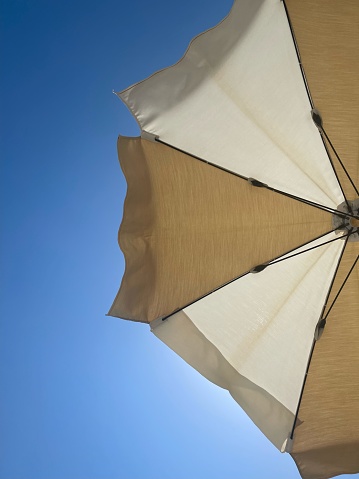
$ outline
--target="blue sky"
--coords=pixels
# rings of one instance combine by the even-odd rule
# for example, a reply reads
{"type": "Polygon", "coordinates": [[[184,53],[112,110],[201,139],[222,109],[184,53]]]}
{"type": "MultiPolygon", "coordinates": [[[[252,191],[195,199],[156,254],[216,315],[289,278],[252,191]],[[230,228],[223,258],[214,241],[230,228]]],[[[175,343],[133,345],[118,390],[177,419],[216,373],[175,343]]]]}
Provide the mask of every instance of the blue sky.
{"type": "Polygon", "coordinates": [[[183,0],[179,2],[134,0],[130,2],[107,0],[101,1],[1,0],[2,71],[1,84],[1,325],[0,371],[1,386],[0,479],[293,479],[300,477],[289,455],[281,455],[261,434],[226,392],[209,383],[155,338],[146,326],[105,316],[117,291],[123,271],[123,257],[116,243],[126,186],[117,160],[116,145],[117,134],[136,135],[140,132],[129,112],[111,92],[117,91],[180,59],[192,37],[220,21],[230,11],[231,0],[183,0]]]}

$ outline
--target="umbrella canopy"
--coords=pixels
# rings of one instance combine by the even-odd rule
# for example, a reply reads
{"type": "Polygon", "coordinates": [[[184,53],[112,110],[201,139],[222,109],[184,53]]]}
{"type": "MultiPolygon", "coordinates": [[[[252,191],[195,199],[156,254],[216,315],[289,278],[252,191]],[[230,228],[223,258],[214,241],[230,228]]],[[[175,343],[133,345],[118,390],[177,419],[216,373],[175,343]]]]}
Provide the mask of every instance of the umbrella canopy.
{"type": "Polygon", "coordinates": [[[182,59],[176,64],[117,94],[129,107],[141,127],[141,138],[118,138],[119,159],[128,184],[119,241],[127,263],[120,290],[109,312],[113,316],[150,323],[152,332],[210,380],[227,390],[278,449],[290,452],[304,478],[327,478],[337,474],[359,472],[359,269],[358,265],[359,167],[359,3],[355,0],[314,2],[310,0],[236,0],[229,15],[219,25],[195,38],[182,59]]]}

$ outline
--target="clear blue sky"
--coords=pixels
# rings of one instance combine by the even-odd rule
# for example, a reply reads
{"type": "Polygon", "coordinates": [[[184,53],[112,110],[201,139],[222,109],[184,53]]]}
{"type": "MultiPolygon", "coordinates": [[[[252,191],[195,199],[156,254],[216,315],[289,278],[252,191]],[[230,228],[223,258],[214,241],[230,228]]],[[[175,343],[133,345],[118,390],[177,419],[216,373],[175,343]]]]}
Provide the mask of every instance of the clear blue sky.
{"type": "Polygon", "coordinates": [[[261,434],[226,392],[209,383],[155,338],[146,326],[105,316],[117,291],[123,273],[123,258],[116,243],[126,186],[117,161],[116,142],[117,134],[138,135],[138,129],[129,112],[111,92],[119,90],[180,59],[193,36],[218,22],[230,10],[231,0],[134,1],[109,0],[97,1],[1,0],[1,224],[1,313],[0,479],[297,479],[299,475],[290,457],[279,453],[261,434]]]}

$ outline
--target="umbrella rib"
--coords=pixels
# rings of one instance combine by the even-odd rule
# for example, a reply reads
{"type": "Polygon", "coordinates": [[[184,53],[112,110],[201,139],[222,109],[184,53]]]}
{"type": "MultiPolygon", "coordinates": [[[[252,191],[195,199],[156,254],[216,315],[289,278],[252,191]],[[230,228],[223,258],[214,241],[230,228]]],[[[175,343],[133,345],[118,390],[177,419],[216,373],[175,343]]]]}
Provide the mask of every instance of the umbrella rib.
{"type": "MultiPolygon", "coordinates": [[[[281,0],[283,1],[284,8],[289,26],[292,38],[296,52],[298,61],[300,68],[303,80],[312,110],[314,109],[314,105],[312,97],[310,92],[309,85],[302,62],[298,45],[295,35],[294,30],[289,14],[285,0],[281,0]]],[[[347,199],[343,188],[334,165],[334,164],[322,135],[320,135],[321,138],[330,163],[346,203],[350,212],[351,210],[350,204],[347,199]]],[[[332,146],[333,150],[340,162],[342,164],[334,148],[329,140],[330,145],[332,146]]],[[[349,176],[344,166],[342,165],[344,169],[348,176],[349,176]]],[[[352,186],[356,189],[354,185],[352,186]]],[[[326,135],[324,131],[325,137],[326,135]]]]}
{"type": "Polygon", "coordinates": [[[248,178],[245,176],[240,174],[221,166],[214,163],[208,161],[198,156],[188,152],[182,149],[162,140],[158,137],[155,137],[155,141],[162,144],[167,146],[175,150],[185,154],[191,157],[209,165],[210,166],[217,168],[228,173],[232,175],[240,178],[244,180],[248,181],[248,178]]]}
{"type": "Polygon", "coordinates": [[[336,156],[346,175],[354,189],[357,195],[359,196],[359,191],[355,185],[346,168],[339,156],[335,148],[325,130],[323,126],[321,126],[320,130],[324,135],[331,147],[336,156]]]}
{"type": "MultiPolygon", "coordinates": [[[[179,308],[167,315],[162,318],[162,322],[168,319],[175,314],[179,312],[212,294],[221,289],[243,277],[253,272],[253,269],[247,271],[227,282],[219,286],[194,300],[179,308]]],[[[306,242],[301,245],[291,249],[285,253],[279,255],[267,262],[270,263],[276,260],[281,257],[291,253],[292,252],[307,245],[324,237],[337,230],[335,229],[329,231],[314,238],[306,242]]],[[[343,238],[341,236],[335,239],[343,238]]],[[[327,243],[322,243],[325,244],[327,243]]]]}
{"type": "Polygon", "coordinates": [[[354,218],[355,219],[359,219],[358,217],[350,213],[344,212],[313,202],[282,191],[264,184],[260,185],[266,188],[271,191],[275,192],[306,204],[337,215],[343,218],[348,217],[354,218]]]}
{"type": "Polygon", "coordinates": [[[313,100],[310,91],[309,86],[301,59],[301,58],[297,41],[295,35],[294,30],[289,14],[285,0],[282,0],[284,7],[285,12],[289,26],[292,38],[295,48],[300,68],[303,80],[311,107],[314,108],[314,105],[313,100]]]}
{"type": "MultiPolygon", "coordinates": [[[[271,187],[262,182],[258,181],[256,186],[264,187],[270,191],[286,196],[294,200],[299,201],[306,204],[330,213],[336,214],[343,218],[346,217],[351,217],[357,219],[357,217],[349,213],[345,213],[330,207],[325,206],[311,201],[282,191],[271,187]]],[[[208,165],[226,172],[232,175],[247,181],[252,180],[252,179],[221,166],[214,163],[208,161],[200,157],[188,152],[169,143],[162,140],[158,137],[155,137],[155,141],[187,155],[204,163],[208,164],[208,165]]]]}
{"type": "MultiPolygon", "coordinates": [[[[299,255],[310,251],[339,240],[348,237],[352,234],[352,231],[351,231],[345,235],[339,236],[333,239],[329,240],[325,242],[307,249],[279,259],[266,263],[261,264],[252,269],[251,272],[255,273],[263,271],[267,266],[270,266],[281,262],[299,255]]],[[[333,232],[339,230],[340,230],[340,226],[333,231],[333,232]]]]}
{"type": "Polygon", "coordinates": [[[342,284],[331,305],[323,320],[326,321],[334,305],[338,298],[344,287],[359,259],[359,255],[358,255],[353,264],[342,284]]]}
{"type": "MultiPolygon", "coordinates": [[[[309,356],[305,373],[300,394],[296,411],[295,415],[292,429],[290,435],[290,439],[293,440],[295,430],[300,408],[302,400],[307,379],[309,370],[317,341],[313,335],[313,340],[309,356]]],[[[320,316],[322,318],[325,309],[337,275],[344,253],[352,231],[346,236],[344,245],[341,253],[328,291],[320,316]]]]}

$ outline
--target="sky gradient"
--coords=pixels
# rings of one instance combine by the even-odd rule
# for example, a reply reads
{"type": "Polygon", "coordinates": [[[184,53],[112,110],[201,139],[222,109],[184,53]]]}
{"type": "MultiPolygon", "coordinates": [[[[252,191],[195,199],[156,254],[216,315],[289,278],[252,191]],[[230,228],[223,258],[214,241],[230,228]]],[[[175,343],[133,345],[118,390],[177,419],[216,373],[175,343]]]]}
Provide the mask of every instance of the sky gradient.
{"type": "Polygon", "coordinates": [[[226,392],[208,382],[153,336],[147,326],[105,316],[119,287],[123,271],[123,257],[116,243],[126,185],[117,160],[116,141],[118,134],[133,136],[139,135],[137,124],[112,90],[118,91],[177,61],[184,53],[191,38],[220,21],[229,12],[231,0],[184,0],[177,2],[134,0],[130,2],[107,0],[101,1],[1,0],[1,44],[3,48],[1,64],[1,245],[0,375],[0,479],[299,479],[299,474],[291,458],[278,452],[251,422],[226,392]]]}

